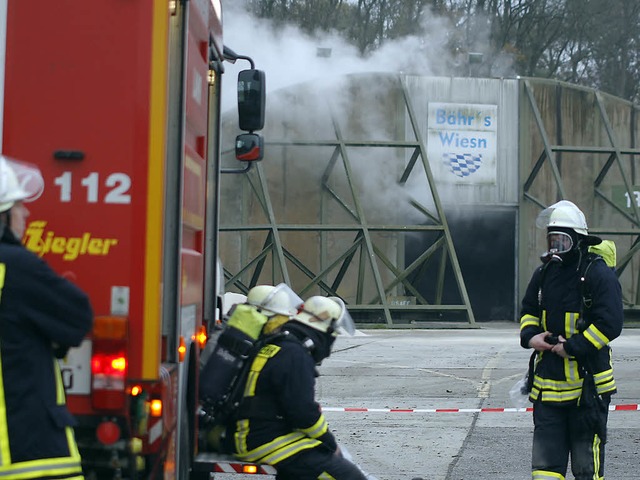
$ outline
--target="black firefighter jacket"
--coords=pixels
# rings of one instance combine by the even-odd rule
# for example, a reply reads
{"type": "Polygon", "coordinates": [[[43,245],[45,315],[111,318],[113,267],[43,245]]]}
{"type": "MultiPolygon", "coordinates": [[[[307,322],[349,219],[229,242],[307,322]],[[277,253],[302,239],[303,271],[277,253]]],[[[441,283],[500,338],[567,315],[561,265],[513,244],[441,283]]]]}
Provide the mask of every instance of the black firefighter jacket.
{"type": "Polygon", "coordinates": [[[80,289],[54,272],[44,261],[21,245],[7,229],[0,241],[0,479],[32,479],[57,478],[82,479],[80,456],[74,438],[72,427],[74,421],[65,404],[65,395],[60,372],[54,353],[56,347],[66,348],[79,345],[92,326],[93,314],[88,298],[80,289]]]}
{"type": "Polygon", "coordinates": [[[523,298],[520,327],[521,345],[526,348],[532,336],[545,331],[562,336],[568,340],[563,347],[570,357],[566,359],[549,351],[537,353],[535,372],[530,400],[554,404],[575,404],[580,398],[584,373],[583,368],[587,366],[593,370],[595,383],[599,394],[613,394],[616,390],[609,343],[621,334],[623,322],[623,311],[620,285],[615,273],[600,259],[592,262],[585,275],[584,293],[592,298],[591,307],[582,309],[583,290],[580,286],[580,270],[577,261],[570,264],[553,262],[539,268],[534,273],[523,298]],[[585,322],[577,322],[583,309],[585,322]]]}
{"type": "Polygon", "coordinates": [[[315,362],[305,347],[291,334],[263,347],[253,361],[244,392],[244,402],[240,412],[239,418],[231,428],[230,440],[233,444],[231,449],[238,458],[247,461],[258,461],[274,465],[297,454],[303,450],[320,447],[335,451],[337,447],[336,441],[318,404],[315,400],[315,362]]]}

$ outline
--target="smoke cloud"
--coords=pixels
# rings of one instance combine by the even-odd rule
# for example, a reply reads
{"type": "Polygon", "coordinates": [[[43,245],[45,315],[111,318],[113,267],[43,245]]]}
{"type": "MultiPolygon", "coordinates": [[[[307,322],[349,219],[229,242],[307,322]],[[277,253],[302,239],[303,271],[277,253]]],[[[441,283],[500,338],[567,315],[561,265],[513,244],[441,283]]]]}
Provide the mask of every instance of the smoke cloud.
{"type": "MultiPolygon", "coordinates": [[[[424,31],[428,33],[423,36],[411,36],[387,42],[379,49],[365,58],[343,38],[336,34],[324,33],[320,36],[313,37],[304,33],[294,26],[274,26],[270,20],[256,18],[245,12],[242,2],[228,3],[224,13],[224,43],[237,53],[251,57],[256,62],[256,68],[266,71],[268,92],[296,84],[321,79],[324,86],[341,76],[348,74],[371,72],[392,72],[430,76],[449,75],[452,68],[456,63],[447,51],[446,44],[453,27],[447,19],[430,16],[425,20],[424,31]]],[[[234,107],[236,94],[234,85],[238,70],[249,68],[248,62],[239,61],[234,65],[227,65],[223,79],[225,90],[223,97],[223,112],[234,107]]]]}

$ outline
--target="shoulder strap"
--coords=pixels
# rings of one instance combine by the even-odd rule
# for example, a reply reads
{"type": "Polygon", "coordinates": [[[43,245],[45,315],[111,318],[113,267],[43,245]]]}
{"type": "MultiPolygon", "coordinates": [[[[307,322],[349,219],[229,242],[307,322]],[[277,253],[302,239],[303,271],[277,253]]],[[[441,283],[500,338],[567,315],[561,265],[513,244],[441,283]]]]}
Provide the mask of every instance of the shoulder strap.
{"type": "Polygon", "coordinates": [[[538,298],[537,296],[539,310],[538,315],[541,322],[542,320],[542,307],[543,291],[542,289],[544,281],[545,274],[550,262],[548,262],[540,267],[541,271],[540,279],[538,289],[538,298]]]}
{"type": "Polygon", "coordinates": [[[261,336],[254,344],[250,351],[243,360],[243,364],[239,373],[233,380],[229,388],[229,392],[216,408],[216,420],[222,423],[233,421],[240,406],[242,404],[244,391],[254,360],[263,347],[285,335],[282,331],[271,335],[261,336]]]}
{"type": "Polygon", "coordinates": [[[592,307],[592,298],[591,291],[588,287],[587,280],[587,275],[592,265],[598,260],[605,261],[601,255],[592,252],[588,252],[585,257],[581,262],[580,267],[580,274],[579,278],[581,295],[582,299],[580,315],[582,316],[585,308],[588,309],[592,307]]]}

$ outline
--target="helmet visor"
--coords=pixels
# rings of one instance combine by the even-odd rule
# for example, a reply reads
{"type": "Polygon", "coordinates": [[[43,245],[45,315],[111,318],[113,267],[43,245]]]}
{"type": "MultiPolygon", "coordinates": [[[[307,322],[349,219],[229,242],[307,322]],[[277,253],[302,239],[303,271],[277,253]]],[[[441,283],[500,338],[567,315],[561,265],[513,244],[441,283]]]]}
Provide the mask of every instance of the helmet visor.
{"type": "Polygon", "coordinates": [[[346,335],[352,336],[356,333],[355,324],[342,299],[338,297],[327,297],[341,305],[342,309],[342,313],[340,318],[336,322],[334,328],[337,333],[348,334],[346,335]]]}
{"type": "Polygon", "coordinates": [[[290,316],[294,316],[303,305],[303,301],[286,283],[281,283],[276,285],[272,292],[265,298],[260,307],[275,314],[290,316]]]}
{"type": "Polygon", "coordinates": [[[553,231],[548,233],[547,238],[548,247],[548,251],[555,254],[560,254],[568,252],[572,249],[573,245],[573,241],[570,235],[563,232],[553,231]]]}

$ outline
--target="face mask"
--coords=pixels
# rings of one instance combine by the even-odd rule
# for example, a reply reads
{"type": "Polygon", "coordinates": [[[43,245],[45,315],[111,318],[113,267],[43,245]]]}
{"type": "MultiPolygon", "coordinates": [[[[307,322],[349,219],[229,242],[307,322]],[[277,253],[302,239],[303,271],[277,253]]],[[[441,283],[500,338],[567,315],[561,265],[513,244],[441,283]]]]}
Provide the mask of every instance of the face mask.
{"type": "Polygon", "coordinates": [[[563,232],[553,231],[548,233],[547,238],[548,248],[548,252],[551,254],[560,255],[568,252],[572,249],[574,244],[572,237],[568,234],[563,232]]]}

